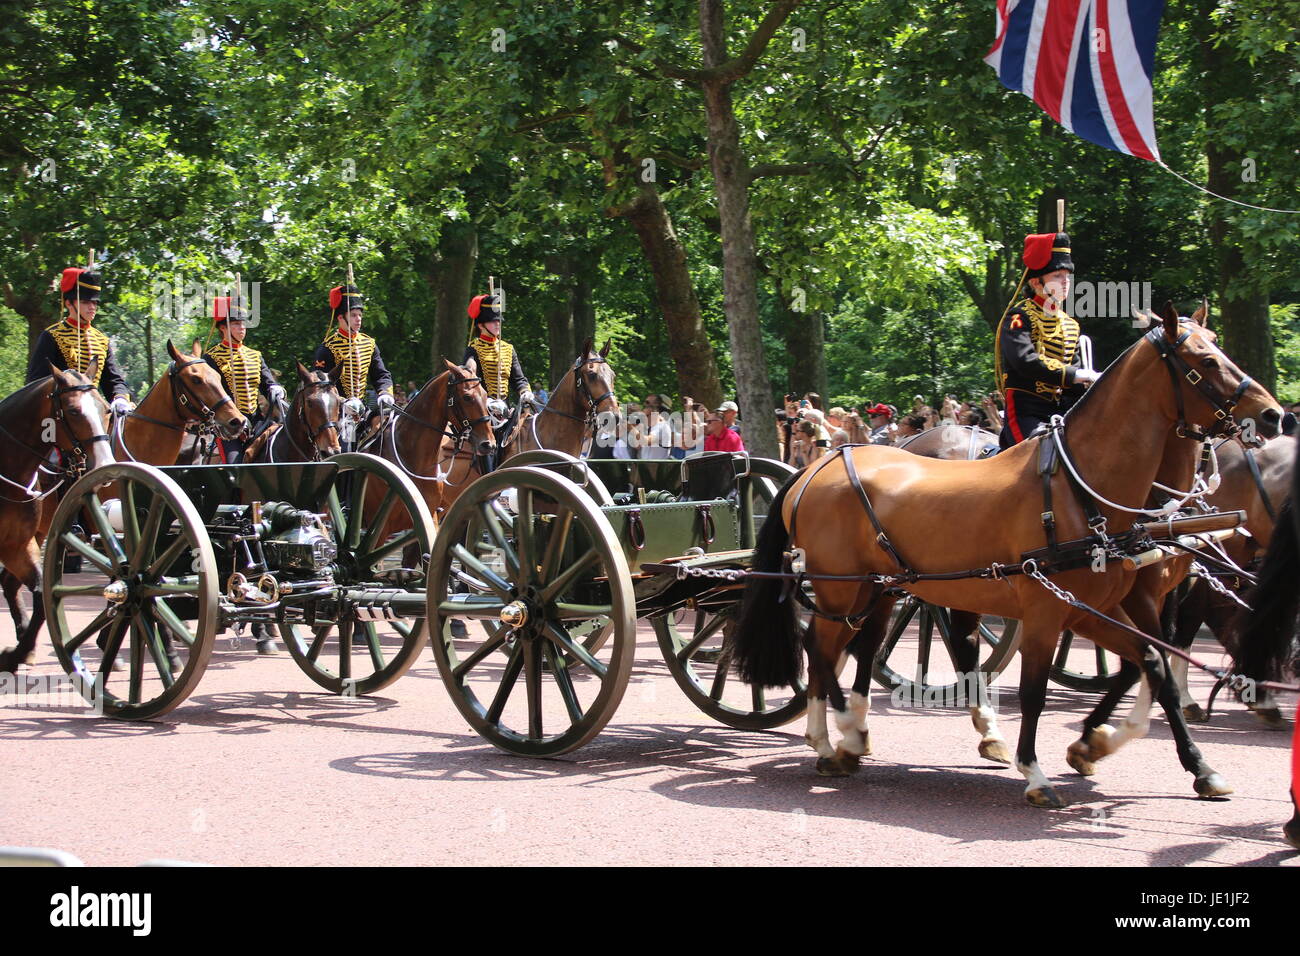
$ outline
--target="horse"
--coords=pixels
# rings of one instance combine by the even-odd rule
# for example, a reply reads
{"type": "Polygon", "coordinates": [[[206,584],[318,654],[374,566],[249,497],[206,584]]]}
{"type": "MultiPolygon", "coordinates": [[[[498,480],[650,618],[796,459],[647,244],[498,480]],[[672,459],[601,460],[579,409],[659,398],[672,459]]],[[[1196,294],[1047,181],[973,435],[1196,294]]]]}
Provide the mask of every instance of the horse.
{"type": "MultiPolygon", "coordinates": [[[[1300,606],[1300,515],[1295,507],[1300,498],[1300,462],[1293,462],[1289,500],[1280,508],[1277,524],[1259,568],[1257,586],[1248,594],[1247,602],[1254,610],[1240,614],[1232,624],[1237,652],[1234,658],[1234,669],[1245,677],[1260,681],[1300,675],[1300,646],[1297,642],[1297,611],[1300,606]]],[[[1300,710],[1298,706],[1293,733],[1291,798],[1294,812],[1283,828],[1285,841],[1300,850],[1300,710]]],[[[1299,441],[1296,455],[1300,457],[1299,441]]]]}
{"type": "MultiPolygon", "coordinates": [[[[548,401],[539,411],[522,416],[514,432],[506,441],[499,454],[499,464],[524,451],[542,448],[560,451],[577,458],[581,454],[587,438],[594,433],[599,414],[616,412],[617,405],[613,389],[615,374],[606,359],[612,343],[607,341],[599,353],[593,351],[593,341],[587,338],[570,369],[551,391],[548,401]]],[[[462,451],[454,456],[441,490],[440,508],[447,509],[474,476],[484,472],[483,462],[462,451]]]]}
{"type": "MultiPolygon", "coordinates": [[[[477,362],[471,357],[469,366],[462,367],[444,359],[445,370],[429,380],[403,408],[394,407],[388,419],[375,434],[363,441],[358,449],[386,459],[401,468],[415,483],[434,517],[449,503],[445,499],[449,476],[463,446],[469,442],[473,453],[469,461],[491,454],[496,448],[485,391],[478,373],[477,362]],[[453,445],[448,454],[443,450],[447,441],[453,445]],[[446,459],[454,463],[446,470],[442,467],[446,459]]],[[[378,500],[366,503],[368,516],[378,505],[378,500]]],[[[462,483],[469,478],[467,470],[461,474],[462,483]]],[[[381,491],[376,484],[371,493],[377,494],[381,491]]]]}
{"type": "Polygon", "coordinates": [[[119,458],[154,465],[170,465],[176,462],[186,437],[186,426],[192,423],[218,429],[227,437],[234,438],[247,428],[248,423],[226,391],[220,373],[201,356],[201,349],[196,342],[190,357],[183,356],[169,340],[166,346],[172,362],[133,411],[118,420],[115,429],[114,452],[119,458]]]}
{"type": "MultiPolygon", "coordinates": [[[[1205,501],[1223,511],[1242,510],[1247,514],[1243,526],[1249,535],[1236,536],[1222,543],[1227,556],[1240,567],[1249,567],[1269,546],[1278,516],[1278,510],[1289,497],[1297,440],[1291,436],[1277,436],[1258,448],[1247,448],[1235,439],[1222,442],[1216,450],[1222,483],[1205,501]]],[[[1234,599],[1214,591],[1204,578],[1196,578],[1177,593],[1170,644],[1188,651],[1203,623],[1207,626],[1230,654],[1236,655],[1232,622],[1240,606],[1234,599]]],[[[1173,658],[1171,665],[1185,718],[1192,722],[1204,722],[1209,716],[1193,699],[1188,684],[1188,664],[1183,658],[1173,658]]],[[[1252,700],[1244,700],[1248,708],[1269,729],[1286,729],[1287,723],[1267,689],[1252,700]]]]}
{"type": "Polygon", "coordinates": [[[948,421],[941,425],[904,438],[893,446],[924,457],[948,460],[979,460],[991,457],[999,452],[998,435],[974,425],[960,426],[948,421]]]}
{"type": "Polygon", "coordinates": [[[343,403],[336,387],[344,366],[338,364],[332,372],[309,371],[298,361],[297,366],[300,385],[289,408],[285,421],[271,425],[247,447],[242,461],[277,463],[319,461],[340,453],[339,420],[343,403]]]}
{"type": "Polygon", "coordinates": [[[6,439],[0,447],[0,560],[4,566],[6,578],[27,587],[32,595],[32,615],[24,622],[17,588],[6,590],[16,627],[16,647],[0,653],[0,673],[16,673],[19,663],[32,663],[36,640],[45,618],[38,534],[44,504],[55,488],[37,492],[39,470],[45,469],[52,451],[56,448],[69,468],[56,488],[80,473],[114,462],[101,406],[92,396],[98,359],[92,359],[86,375],[74,370],[62,371],[50,364],[51,376],[31,382],[0,403],[0,433],[6,439]]]}
{"type": "MultiPolygon", "coordinates": [[[[866,697],[856,691],[847,702],[835,678],[835,663],[856,635],[862,642],[859,659],[872,658],[886,630],[894,585],[930,603],[1022,620],[1021,729],[1015,763],[1027,782],[1025,796],[1035,806],[1064,806],[1036,762],[1035,741],[1054,647],[1066,627],[1119,654],[1145,677],[1145,685],[1168,713],[1176,708],[1161,656],[1125,629],[1134,623],[1119,605],[1139,575],[1118,561],[1062,562],[1053,542],[1083,540],[1103,521],[1127,526],[1124,510],[1144,503],[1163,462],[1168,434],[1220,428],[1230,416],[1257,418],[1261,434],[1275,434],[1283,414],[1271,395],[1243,374],[1198,326],[1184,328],[1169,305],[1159,326],[1125,351],[1053,431],[980,462],[932,460],[881,446],[847,447],[794,476],[774,501],[752,557],[755,572],[781,572],[789,545],[801,549],[818,610],[809,632],[809,744],[818,752],[818,771],[837,775],[855,771],[865,750],[866,697]],[[842,740],[832,748],[826,728],[826,700],[833,706],[842,740]],[[1066,590],[1119,623],[1101,620],[1067,602],[1066,590]],[[1130,424],[1129,443],[1113,440],[1116,421],[1130,424]],[[1042,574],[1042,565],[1060,562],[1055,581],[1042,574]],[[1164,368],[1173,389],[1162,386],[1164,368]]],[[[800,675],[800,639],[780,577],[752,577],[747,583],[731,646],[742,678],[755,685],[786,686],[800,675]]],[[[1227,788],[1193,745],[1179,754],[1199,796],[1215,796],[1227,788]]]]}

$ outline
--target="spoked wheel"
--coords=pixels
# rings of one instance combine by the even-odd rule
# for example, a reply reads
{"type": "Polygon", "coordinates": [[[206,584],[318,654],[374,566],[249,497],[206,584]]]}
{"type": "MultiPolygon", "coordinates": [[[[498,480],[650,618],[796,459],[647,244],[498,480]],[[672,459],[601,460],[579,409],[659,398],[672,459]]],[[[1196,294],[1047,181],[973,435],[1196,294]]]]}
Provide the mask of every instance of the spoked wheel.
{"type": "Polygon", "coordinates": [[[704,713],[723,724],[742,730],[767,730],[781,726],[799,717],[807,708],[806,685],[801,681],[779,691],[746,685],[732,671],[731,655],[723,643],[734,623],[739,604],[738,599],[721,607],[686,609],[655,617],[652,621],[661,652],[673,678],[692,703],[704,713]]]}
{"type": "Polygon", "coordinates": [[[455,502],[442,521],[430,563],[428,598],[435,659],[454,704],[475,730],[501,750],[525,756],[554,756],[576,749],[593,738],[610,719],[622,697],[630,675],[635,645],[635,601],[622,548],[610,525],[587,492],[563,477],[536,467],[508,467],[476,480],[455,502]],[[458,638],[451,633],[453,620],[482,622],[458,638]]]}
{"type": "MultiPolygon", "coordinates": [[[[328,528],[337,552],[334,580],[353,594],[419,590],[425,583],[427,558],[436,533],[424,499],[406,475],[388,461],[362,453],[345,453],[329,459],[340,467],[327,501],[328,528]]],[[[346,599],[322,611],[328,622],[279,625],[279,633],[294,660],[314,682],[333,693],[351,696],[373,693],[397,680],[414,663],[427,638],[426,620],[421,617],[385,617],[381,603],[346,599]]]]}
{"type": "Polygon", "coordinates": [[[1118,656],[1067,630],[1062,635],[1049,673],[1052,681],[1072,689],[1100,693],[1106,693],[1117,681],[1120,662],[1118,656]]]}
{"type": "MultiPolygon", "coordinates": [[[[900,691],[903,699],[962,705],[973,703],[979,679],[959,672],[954,642],[960,638],[954,634],[950,611],[908,595],[897,602],[884,639],[873,663],[873,675],[878,684],[892,692],[900,691]]],[[[978,639],[979,673],[990,684],[1010,661],[1018,646],[1019,621],[991,616],[981,616],[973,638],[978,639]]]]}
{"type": "Polygon", "coordinates": [[[604,483],[593,470],[589,468],[585,460],[577,458],[564,452],[552,449],[533,449],[511,457],[504,462],[502,467],[538,466],[563,475],[587,491],[595,502],[600,506],[613,505],[613,499],[604,483]]]}
{"type": "Polygon", "coordinates": [[[197,685],[212,652],[217,623],[218,589],[215,559],[204,525],[192,503],[174,481],[151,466],[135,463],[107,465],[83,477],[66,494],[52,520],[44,556],[44,598],[51,641],[60,663],[92,703],[102,702],[104,715],[139,720],[162,716],[185,700],[197,685]],[[64,558],[73,553],[84,559],[82,573],[64,575],[64,558]],[[115,530],[108,514],[112,494],[120,499],[121,533],[115,530]],[[71,530],[80,520],[88,530],[84,536],[71,530]],[[111,487],[98,492],[95,487],[114,481],[111,487]]]}

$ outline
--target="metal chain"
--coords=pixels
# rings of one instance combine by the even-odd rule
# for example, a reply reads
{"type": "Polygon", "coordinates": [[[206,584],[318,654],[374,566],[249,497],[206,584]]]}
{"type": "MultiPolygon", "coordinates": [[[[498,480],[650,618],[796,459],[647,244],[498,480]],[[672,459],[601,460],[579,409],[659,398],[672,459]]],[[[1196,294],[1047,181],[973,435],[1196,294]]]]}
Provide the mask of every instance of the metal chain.
{"type": "Polygon", "coordinates": [[[1077,600],[1071,592],[1062,588],[1056,584],[1040,571],[1036,560],[1031,558],[1022,565],[1023,572],[1037,581],[1057,598],[1068,604],[1074,605],[1077,600]]]}
{"type": "Polygon", "coordinates": [[[1213,575],[1211,571],[1199,562],[1193,560],[1191,568],[1210,588],[1221,594],[1230,598],[1242,607],[1248,610],[1253,610],[1250,605],[1240,598],[1236,593],[1213,575]]]}

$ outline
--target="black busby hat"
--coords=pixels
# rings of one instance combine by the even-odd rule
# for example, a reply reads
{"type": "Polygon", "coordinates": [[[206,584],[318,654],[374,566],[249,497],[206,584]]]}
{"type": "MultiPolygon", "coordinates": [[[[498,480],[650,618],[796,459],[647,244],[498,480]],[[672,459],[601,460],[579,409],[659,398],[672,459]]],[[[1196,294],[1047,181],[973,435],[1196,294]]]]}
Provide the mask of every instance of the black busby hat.
{"type": "Polygon", "coordinates": [[[1038,234],[1026,236],[1022,258],[1027,269],[1027,278],[1039,277],[1048,273],[1063,269],[1073,273],[1075,269],[1071,256],[1070,237],[1064,232],[1050,234],[1038,234]]]}
{"type": "Polygon", "coordinates": [[[501,303],[501,298],[499,294],[487,294],[474,297],[468,307],[468,314],[476,324],[489,321],[503,319],[503,309],[501,303]]]}
{"type": "Polygon", "coordinates": [[[100,301],[101,295],[102,278],[99,272],[89,269],[77,267],[71,267],[63,270],[60,287],[64,300],[100,301]]]}
{"type": "Polygon", "coordinates": [[[329,297],[329,302],[335,316],[348,312],[354,309],[364,309],[363,298],[356,286],[348,284],[335,287],[330,290],[329,297]]]}

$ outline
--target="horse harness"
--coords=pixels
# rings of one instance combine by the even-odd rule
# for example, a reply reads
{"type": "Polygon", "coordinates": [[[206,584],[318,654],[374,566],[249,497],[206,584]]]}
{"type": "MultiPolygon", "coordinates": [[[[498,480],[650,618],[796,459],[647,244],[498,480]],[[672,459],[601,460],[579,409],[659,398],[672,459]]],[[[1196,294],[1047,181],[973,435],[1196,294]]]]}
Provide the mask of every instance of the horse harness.
{"type": "Polygon", "coordinates": [[[598,407],[605,401],[613,397],[612,389],[597,397],[593,397],[582,373],[583,367],[588,364],[608,365],[607,360],[601,357],[584,357],[576,360],[571,370],[574,374],[575,390],[588,402],[588,411],[584,418],[564,412],[552,407],[550,403],[544,404],[533,420],[548,412],[577,421],[581,421],[589,428],[594,427],[598,407]]]}
{"type": "MultiPolygon", "coordinates": [[[[313,382],[303,384],[295,398],[294,404],[297,408],[297,420],[301,422],[310,450],[310,461],[317,462],[324,460],[317,443],[318,436],[333,427],[337,435],[340,429],[340,422],[335,419],[326,419],[318,428],[313,429],[306,413],[307,396],[313,389],[333,387],[333,383],[327,380],[313,382]],[[297,400],[299,396],[304,398],[300,405],[297,400]]],[[[299,444],[292,432],[292,421],[286,423],[266,443],[268,459],[274,463],[273,445],[278,434],[284,433],[302,460],[306,460],[307,452],[299,444]]]]}
{"type": "MultiPolygon", "coordinates": [[[[480,377],[467,376],[462,378],[449,378],[446,387],[446,398],[444,404],[446,424],[440,429],[433,423],[420,418],[400,406],[393,405],[394,421],[392,444],[394,455],[400,467],[410,475],[426,480],[445,482],[447,475],[441,472],[441,460],[436,464],[434,476],[419,475],[402,461],[395,432],[396,417],[405,418],[425,428],[439,432],[441,437],[452,439],[456,444],[449,460],[454,460],[460,453],[464,444],[476,425],[492,422],[491,415],[485,415],[472,419],[458,405],[457,398],[464,395],[456,391],[457,386],[480,383],[484,380],[480,377]]],[[[379,437],[381,452],[383,448],[382,428],[379,437]]],[[[374,438],[368,440],[362,445],[369,444],[374,438]]]]}
{"type": "MultiPolygon", "coordinates": [[[[75,481],[87,471],[87,447],[99,441],[112,442],[108,433],[79,438],[67,424],[62,397],[67,393],[93,391],[97,387],[93,384],[64,386],[55,379],[55,386],[49,397],[51,405],[51,416],[56,423],[64,426],[65,433],[69,436],[72,447],[66,451],[66,459],[61,469],[55,471],[47,467],[48,452],[42,453],[32,449],[0,424],[0,430],[18,447],[36,459],[38,471],[59,475],[59,480],[51,489],[34,496],[35,476],[29,486],[22,486],[5,476],[0,476],[6,483],[19,488],[31,496],[28,501],[41,500],[56,490],[67,480],[75,481]]],[[[1,496],[5,501],[16,502],[20,500],[1,496]]],[[[55,440],[53,444],[60,452],[64,451],[55,440]]]]}
{"type": "Polygon", "coordinates": [[[179,376],[178,372],[197,364],[207,364],[205,359],[199,358],[178,364],[174,362],[169,365],[167,374],[171,392],[173,408],[177,415],[185,424],[178,424],[155,419],[132,410],[126,416],[178,431],[186,430],[188,423],[199,423],[201,433],[206,428],[215,426],[216,412],[227,403],[233,403],[233,399],[227,395],[210,407],[195,395],[179,376]]]}

